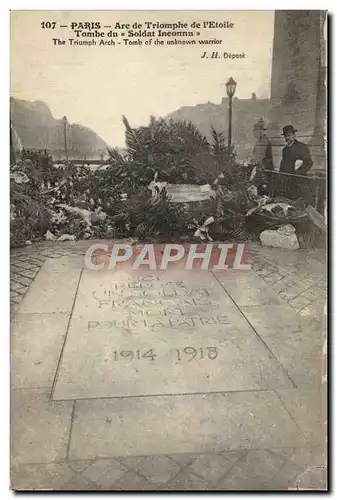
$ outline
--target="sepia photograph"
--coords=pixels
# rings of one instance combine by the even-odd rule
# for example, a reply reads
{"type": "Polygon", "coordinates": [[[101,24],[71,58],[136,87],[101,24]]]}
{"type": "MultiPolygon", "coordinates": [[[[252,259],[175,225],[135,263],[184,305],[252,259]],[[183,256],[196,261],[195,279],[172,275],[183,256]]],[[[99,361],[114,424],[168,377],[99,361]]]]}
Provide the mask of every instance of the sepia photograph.
{"type": "Polygon", "coordinates": [[[10,15],[10,399],[10,491],[236,492],[328,491],[328,310],[327,283],[328,223],[327,147],[328,111],[328,11],[319,10],[11,10],[10,15]]]}

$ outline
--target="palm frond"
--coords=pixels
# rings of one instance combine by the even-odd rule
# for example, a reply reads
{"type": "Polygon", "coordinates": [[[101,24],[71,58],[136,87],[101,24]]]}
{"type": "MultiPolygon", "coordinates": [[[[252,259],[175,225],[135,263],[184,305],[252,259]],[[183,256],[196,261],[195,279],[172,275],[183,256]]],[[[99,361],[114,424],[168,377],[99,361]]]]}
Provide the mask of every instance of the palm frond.
{"type": "Polygon", "coordinates": [[[126,130],[125,133],[125,140],[128,151],[128,153],[132,158],[136,155],[144,155],[144,150],[143,145],[141,139],[141,133],[139,129],[132,129],[126,117],[123,114],[122,119],[126,130]]]}
{"type": "Polygon", "coordinates": [[[108,154],[109,156],[107,162],[112,165],[117,166],[123,166],[127,163],[125,157],[120,152],[117,148],[109,148],[108,150],[108,154]]]}
{"type": "Polygon", "coordinates": [[[228,148],[226,140],[223,132],[217,132],[213,126],[211,126],[212,138],[211,148],[213,153],[214,154],[218,154],[226,152],[228,148]]]}

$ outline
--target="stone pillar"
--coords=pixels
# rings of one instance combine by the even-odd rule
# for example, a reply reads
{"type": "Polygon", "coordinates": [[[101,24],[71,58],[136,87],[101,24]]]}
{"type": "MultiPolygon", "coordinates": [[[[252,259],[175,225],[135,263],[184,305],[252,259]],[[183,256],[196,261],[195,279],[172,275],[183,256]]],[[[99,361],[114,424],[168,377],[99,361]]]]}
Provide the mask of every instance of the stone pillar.
{"type": "Polygon", "coordinates": [[[326,11],[312,10],[314,11],[275,11],[275,17],[272,68],[271,91],[271,106],[269,132],[272,139],[274,162],[276,169],[278,169],[284,144],[281,128],[285,125],[293,125],[297,131],[297,139],[309,145],[315,166],[310,170],[311,174],[318,170],[326,170],[326,157],[324,143],[326,111],[326,100],[325,79],[326,71],[324,29],[326,21],[326,11]]]}

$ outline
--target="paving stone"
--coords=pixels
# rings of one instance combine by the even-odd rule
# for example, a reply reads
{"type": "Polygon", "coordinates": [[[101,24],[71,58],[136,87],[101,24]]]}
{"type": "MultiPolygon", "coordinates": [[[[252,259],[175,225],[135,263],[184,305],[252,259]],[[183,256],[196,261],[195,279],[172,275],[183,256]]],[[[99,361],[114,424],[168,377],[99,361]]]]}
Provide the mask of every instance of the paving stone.
{"type": "Polygon", "coordinates": [[[180,471],[180,466],[169,458],[163,455],[164,456],[132,457],[121,458],[121,462],[129,469],[133,469],[152,483],[157,484],[165,483],[180,471]]]}
{"type": "Polygon", "coordinates": [[[141,477],[133,471],[129,471],[115,483],[111,489],[112,490],[133,491],[131,490],[142,491],[153,491],[156,487],[156,486],[148,482],[145,478],[141,477]]]}
{"type": "Polygon", "coordinates": [[[31,264],[28,259],[23,257],[21,260],[17,260],[15,263],[16,266],[22,271],[29,269],[30,269],[31,264]]]}
{"type": "Polygon", "coordinates": [[[281,390],[277,392],[280,397],[307,439],[312,444],[319,444],[324,442],[325,438],[323,419],[324,410],[323,405],[324,404],[323,393],[320,391],[293,389],[291,390],[281,390]]]}
{"type": "Polygon", "coordinates": [[[210,489],[210,485],[202,479],[191,472],[185,469],[181,472],[170,481],[164,485],[160,489],[163,491],[173,491],[171,490],[180,491],[204,491],[210,489]]]}
{"type": "Polygon", "coordinates": [[[80,461],[75,461],[67,462],[68,465],[75,471],[79,473],[81,473],[89,467],[92,463],[92,461],[90,460],[78,460],[80,461]]]}
{"type": "Polygon", "coordinates": [[[264,280],[267,284],[272,285],[283,278],[284,278],[284,275],[283,275],[278,272],[274,272],[270,274],[265,276],[262,276],[264,280]]]}
{"type": "Polygon", "coordinates": [[[304,445],[305,440],[282,403],[274,392],[264,391],[259,392],[195,395],[177,397],[169,396],[146,398],[130,398],[84,401],[77,401],[70,448],[70,459],[88,459],[98,457],[110,457],[154,455],[171,455],[184,452],[194,454],[235,450],[250,448],[261,448],[283,446],[304,445]]]}
{"type": "Polygon", "coordinates": [[[17,274],[15,276],[15,281],[20,284],[24,286],[25,286],[29,287],[31,284],[33,279],[17,274]]]}
{"type": "Polygon", "coordinates": [[[51,387],[57,366],[68,323],[68,314],[17,314],[11,324],[11,384],[14,389],[51,387]]]}
{"type": "Polygon", "coordinates": [[[254,271],[239,271],[228,273],[228,271],[218,271],[216,275],[227,292],[238,306],[273,304],[277,305],[278,304],[282,305],[282,301],[278,297],[271,287],[264,282],[254,271]]]}
{"type": "Polygon", "coordinates": [[[11,475],[11,489],[16,490],[59,490],[63,483],[72,479],[75,473],[66,464],[56,463],[48,463],[50,464],[25,465],[21,465],[17,468],[13,468],[11,475]]]}
{"type": "Polygon", "coordinates": [[[268,264],[258,263],[253,263],[253,266],[252,266],[254,270],[259,276],[263,277],[270,276],[278,272],[278,269],[274,266],[268,264]]]}
{"type": "Polygon", "coordinates": [[[11,290],[21,294],[26,292],[28,289],[28,287],[22,285],[12,280],[10,284],[10,288],[11,290]]]}
{"type": "Polygon", "coordinates": [[[70,312],[75,296],[76,290],[80,275],[80,268],[71,269],[60,266],[59,271],[55,271],[55,266],[48,261],[46,261],[31,286],[28,292],[21,303],[20,312],[25,313],[42,313],[65,312],[70,312]]]}
{"type": "Polygon", "coordinates": [[[281,306],[277,305],[249,306],[245,306],[241,307],[242,312],[257,332],[264,340],[270,337],[277,337],[281,338],[289,333],[308,335],[310,330],[310,334],[320,335],[321,327],[320,323],[302,317],[292,310],[289,305],[285,304],[281,306]]]}
{"type": "Polygon", "coordinates": [[[274,281],[273,275],[277,273],[277,270],[271,267],[265,268],[258,268],[254,266],[253,265],[253,269],[259,277],[260,277],[265,281],[268,283],[276,281],[275,279],[274,281]],[[268,279],[270,276],[270,278],[267,282],[267,277],[268,279]]]}
{"type": "Polygon", "coordinates": [[[82,474],[85,478],[90,480],[97,484],[100,488],[105,489],[109,488],[128,471],[122,464],[116,460],[112,459],[104,459],[102,460],[97,460],[85,470],[82,474]]]}
{"type": "Polygon", "coordinates": [[[98,486],[90,481],[89,481],[80,474],[77,473],[70,481],[64,483],[60,488],[60,490],[65,491],[81,491],[86,490],[84,491],[93,490],[97,490],[98,486]]]}
{"type": "Polygon", "coordinates": [[[22,287],[16,290],[18,294],[19,293],[23,298],[23,294],[24,296],[27,291],[28,291],[29,287],[24,286],[20,286],[22,287]]]}
{"type": "Polygon", "coordinates": [[[296,484],[297,489],[302,490],[306,490],[315,491],[313,490],[328,491],[328,476],[326,467],[310,467],[305,470],[297,479],[296,484]]]}
{"type": "Polygon", "coordinates": [[[36,272],[30,269],[22,269],[19,274],[21,278],[22,276],[25,277],[29,279],[34,279],[36,275],[36,272]]]}
{"type": "Polygon", "coordinates": [[[206,454],[200,456],[194,460],[192,464],[187,468],[192,472],[198,476],[200,476],[206,481],[213,484],[226,474],[233,466],[237,460],[232,457],[224,455],[218,454],[206,454]]]}
{"type": "Polygon", "coordinates": [[[267,450],[260,450],[256,451],[248,451],[245,459],[235,463],[223,479],[221,479],[216,488],[219,490],[256,490],[260,489],[265,490],[271,490],[270,483],[284,464],[284,460],[267,450]]]}
{"type": "Polygon", "coordinates": [[[191,463],[194,459],[196,459],[199,455],[192,454],[186,453],[182,453],[178,454],[168,455],[169,458],[178,464],[182,467],[184,467],[191,463]]]}
{"type": "Polygon", "coordinates": [[[18,294],[19,295],[14,296],[10,298],[11,306],[16,304],[20,304],[23,296],[18,294]]]}
{"type": "Polygon", "coordinates": [[[287,447],[283,448],[270,448],[269,451],[276,455],[280,456],[281,457],[286,460],[290,459],[290,457],[294,454],[295,448],[293,447],[287,447]]]}
{"type": "Polygon", "coordinates": [[[11,398],[11,448],[12,464],[35,463],[48,463],[58,461],[65,461],[69,436],[71,416],[73,406],[72,402],[58,402],[54,403],[49,401],[49,391],[30,389],[13,391],[11,398]]]}
{"type": "Polygon", "coordinates": [[[317,284],[316,285],[303,292],[300,296],[303,297],[310,299],[311,301],[319,297],[322,293],[322,292],[326,291],[326,288],[322,290],[317,284]]]}
{"type": "Polygon", "coordinates": [[[284,290],[279,293],[279,296],[288,301],[292,300],[299,296],[303,290],[303,289],[296,284],[293,284],[284,290]]]}
{"type": "Polygon", "coordinates": [[[15,275],[19,273],[22,268],[20,267],[15,263],[12,263],[11,261],[10,266],[10,273],[11,275],[15,275]]]}
{"type": "Polygon", "coordinates": [[[47,258],[58,258],[64,256],[64,254],[59,252],[51,251],[47,251],[49,250],[40,253],[47,258]]]}
{"type": "Polygon", "coordinates": [[[245,450],[238,450],[228,451],[226,450],[221,452],[221,455],[233,461],[237,461],[240,460],[245,456],[246,452],[245,450]]]}
{"type": "Polygon", "coordinates": [[[18,271],[19,272],[24,269],[26,268],[27,264],[27,259],[24,257],[20,258],[22,259],[11,260],[10,265],[11,263],[11,268],[15,267],[18,271]]]}
{"type": "Polygon", "coordinates": [[[289,374],[296,385],[302,388],[307,388],[320,385],[321,381],[322,356],[324,340],[320,323],[315,320],[301,317],[288,307],[269,307],[265,306],[264,308],[243,307],[242,309],[245,315],[255,329],[264,340],[271,351],[289,374]]]}
{"type": "Polygon", "coordinates": [[[297,310],[300,310],[309,305],[311,301],[308,298],[301,295],[299,295],[299,296],[295,298],[290,300],[289,303],[290,306],[297,310]]]}
{"type": "Polygon", "coordinates": [[[311,387],[316,387],[321,384],[322,376],[322,355],[323,343],[321,336],[311,330],[307,330],[304,334],[296,332],[287,334],[280,338],[273,336],[267,338],[266,342],[268,346],[280,363],[285,369],[298,388],[305,389],[311,387]]]}
{"type": "Polygon", "coordinates": [[[303,317],[310,318],[314,318],[318,320],[319,321],[323,321],[324,312],[324,308],[326,304],[326,297],[320,296],[315,300],[313,301],[307,306],[300,311],[300,315],[303,317]]]}
{"type": "Polygon", "coordinates": [[[323,446],[301,447],[294,448],[291,454],[286,458],[293,463],[295,463],[301,467],[326,466],[328,461],[327,454],[327,445],[323,446]]]}
{"type": "MultiPolygon", "coordinates": [[[[284,449],[282,453],[285,458],[286,462],[284,466],[274,479],[273,482],[274,487],[278,490],[297,489],[304,487],[304,483],[307,479],[306,476],[312,472],[317,467],[320,471],[319,477],[325,476],[324,471],[327,467],[327,451],[322,447],[303,447],[301,448],[297,448],[289,449],[286,454],[284,449]]],[[[316,476],[316,486],[312,489],[317,489],[317,488],[321,481],[316,476]]],[[[315,477],[314,473],[313,478],[315,477]]]]}
{"type": "Polygon", "coordinates": [[[275,477],[273,477],[269,484],[270,488],[271,489],[279,491],[286,491],[293,488],[296,488],[297,482],[300,476],[304,472],[304,468],[292,463],[287,462],[280,470],[275,477]]]}
{"type": "Polygon", "coordinates": [[[296,278],[293,274],[289,274],[284,277],[280,280],[274,283],[272,289],[279,293],[286,290],[290,287],[294,285],[296,285],[296,278]]]}

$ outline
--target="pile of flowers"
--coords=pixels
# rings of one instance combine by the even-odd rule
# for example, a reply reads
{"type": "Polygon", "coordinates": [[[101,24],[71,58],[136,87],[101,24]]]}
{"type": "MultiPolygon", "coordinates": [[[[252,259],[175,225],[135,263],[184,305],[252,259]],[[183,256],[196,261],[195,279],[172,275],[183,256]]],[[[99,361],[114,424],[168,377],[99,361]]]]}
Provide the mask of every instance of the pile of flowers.
{"type": "MultiPolygon", "coordinates": [[[[235,155],[227,147],[223,135],[212,130],[213,140],[210,144],[191,123],[158,120],[151,118],[149,126],[133,129],[124,116],[126,151],[122,153],[116,148],[108,151],[109,155],[105,164],[94,170],[87,166],[79,166],[69,162],[55,163],[45,151],[23,151],[17,164],[11,167],[11,245],[16,246],[43,238],[53,240],[96,238],[135,238],[139,240],[174,240],[194,237],[237,240],[258,239],[260,231],[272,217],[272,225],[279,226],[280,222],[273,211],[270,215],[264,206],[267,202],[268,182],[264,169],[258,166],[248,168],[235,162],[235,155]],[[150,186],[154,179],[160,184],[171,183],[179,184],[210,185],[211,197],[200,202],[172,203],[164,190],[157,196],[151,194],[150,186]]],[[[288,200],[268,200],[268,201],[292,205],[288,200]]],[[[296,218],[303,207],[296,207],[296,218]]]]}

